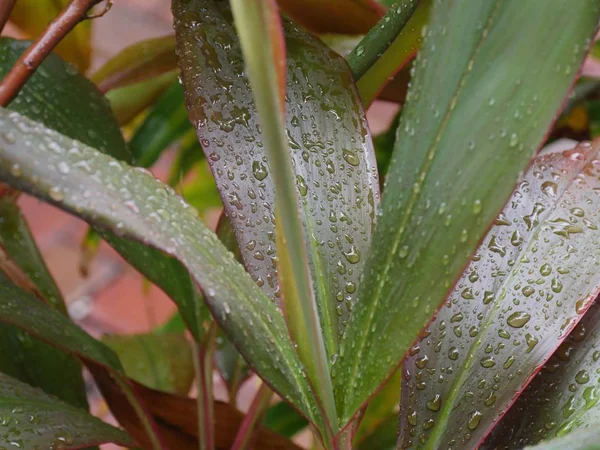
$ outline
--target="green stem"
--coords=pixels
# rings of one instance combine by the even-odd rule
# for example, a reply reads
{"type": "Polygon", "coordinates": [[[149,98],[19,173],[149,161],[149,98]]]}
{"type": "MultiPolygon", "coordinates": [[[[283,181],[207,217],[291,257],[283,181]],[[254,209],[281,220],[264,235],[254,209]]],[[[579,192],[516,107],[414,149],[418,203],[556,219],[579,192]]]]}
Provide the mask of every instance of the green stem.
{"type": "Polygon", "coordinates": [[[351,52],[347,57],[347,61],[353,74],[355,79],[362,77],[377,61],[402,31],[412,16],[417,7],[419,0],[400,0],[393,4],[389,9],[384,17],[371,29],[351,52]]]}

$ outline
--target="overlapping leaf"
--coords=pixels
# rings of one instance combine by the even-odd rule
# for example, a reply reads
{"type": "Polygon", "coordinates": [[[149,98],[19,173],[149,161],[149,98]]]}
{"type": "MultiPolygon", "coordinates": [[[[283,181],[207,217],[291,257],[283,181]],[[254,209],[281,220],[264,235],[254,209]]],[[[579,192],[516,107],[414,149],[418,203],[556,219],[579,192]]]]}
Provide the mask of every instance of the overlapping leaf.
{"type": "MultiPolygon", "coordinates": [[[[307,251],[329,357],[335,360],[338,336],[349,316],[365,254],[369,247],[372,224],[378,199],[377,179],[371,141],[362,109],[352,86],[352,78],[343,60],[324,45],[298,28],[285,23],[288,65],[287,114],[288,143],[294,163],[297,188],[302,200],[301,218],[308,238],[307,251]]],[[[238,239],[246,267],[260,286],[274,298],[278,288],[274,258],[276,251],[274,236],[274,180],[266,156],[262,135],[247,78],[239,76],[244,72],[244,64],[226,2],[193,1],[175,2],[174,9],[182,74],[191,119],[196,125],[202,146],[212,167],[227,212],[238,239]]]]}
{"type": "MultiPolygon", "coordinates": [[[[44,61],[10,104],[9,109],[16,111],[63,134],[92,146],[103,152],[125,161],[130,161],[131,157],[121,133],[120,129],[106,101],[91,82],[83,76],[71,65],[62,61],[58,56],[51,54],[44,61]]],[[[0,38],[0,77],[4,76],[30,44],[26,41],[19,41],[7,38],[0,38]]]]}
{"type": "MultiPolygon", "coordinates": [[[[600,201],[595,191],[600,189],[600,176],[596,161],[598,149],[585,144],[564,154],[554,154],[537,159],[482,242],[481,246],[421,341],[414,347],[404,365],[401,411],[401,448],[444,448],[457,445],[461,448],[475,448],[527,383],[581,318],[600,289],[600,219],[598,212],[600,201]]],[[[519,414],[519,423],[524,423],[524,416],[519,414]]],[[[507,442],[516,443],[512,437],[507,442]]]]}
{"type": "Polygon", "coordinates": [[[416,73],[398,131],[394,154],[386,180],[385,195],[357,303],[352,314],[336,366],[337,401],[344,420],[349,420],[400,361],[444,298],[475,249],[482,235],[507,199],[520,171],[524,169],[542,140],[578,70],[597,25],[600,5],[593,0],[568,5],[559,1],[533,1],[525,3],[517,0],[483,2],[467,0],[461,3],[438,1],[433,5],[433,16],[416,63],[416,73]]]}
{"type": "Polygon", "coordinates": [[[284,323],[281,312],[260,290],[218,240],[200,221],[191,209],[168,188],[143,171],[134,169],[92,149],[46,128],[16,113],[0,110],[0,136],[4,136],[0,164],[0,178],[21,189],[25,190],[77,214],[97,226],[112,230],[126,237],[138,240],[172,255],[188,268],[203,291],[214,316],[244,356],[261,376],[281,394],[315,420],[314,404],[284,323]],[[16,164],[23,170],[16,174],[13,169],[16,164]],[[68,174],[58,169],[68,165],[68,174]]]}
{"type": "Polygon", "coordinates": [[[486,442],[483,448],[513,448],[536,444],[543,440],[550,440],[572,432],[576,429],[596,428],[600,416],[598,371],[600,367],[600,306],[594,303],[579,323],[517,400],[486,442]]]}
{"type": "Polygon", "coordinates": [[[53,398],[41,391],[4,374],[0,373],[0,446],[7,448],[19,448],[28,449],[43,448],[78,449],[94,445],[111,442],[130,446],[133,442],[127,434],[90,415],[84,410],[77,408],[53,398]]]}
{"type": "Polygon", "coordinates": [[[283,11],[295,20],[314,32],[321,33],[362,34],[367,32],[383,14],[383,8],[374,0],[278,0],[279,5],[283,11]]]}

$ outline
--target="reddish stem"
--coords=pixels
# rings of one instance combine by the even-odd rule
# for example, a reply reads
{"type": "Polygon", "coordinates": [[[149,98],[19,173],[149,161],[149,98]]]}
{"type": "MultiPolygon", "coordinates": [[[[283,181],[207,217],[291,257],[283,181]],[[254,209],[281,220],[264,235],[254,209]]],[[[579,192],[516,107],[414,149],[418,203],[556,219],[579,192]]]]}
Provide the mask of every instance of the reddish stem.
{"type": "Polygon", "coordinates": [[[248,411],[241,424],[233,444],[230,450],[244,450],[248,449],[254,433],[268,406],[273,393],[265,383],[262,383],[257,392],[248,411]]]}
{"type": "Polygon", "coordinates": [[[10,16],[11,11],[16,3],[16,0],[3,0],[0,4],[0,32],[2,31],[10,16]]]}
{"type": "MultiPolygon", "coordinates": [[[[46,29],[38,38],[21,56],[4,78],[0,84],[0,105],[5,106],[14,99],[22,87],[33,74],[37,68],[58,44],[78,23],[87,18],[88,11],[95,5],[103,0],[73,0],[49,25],[46,29]]],[[[0,10],[0,18],[3,17],[0,10]]],[[[4,6],[0,9],[4,10],[4,6]]]]}

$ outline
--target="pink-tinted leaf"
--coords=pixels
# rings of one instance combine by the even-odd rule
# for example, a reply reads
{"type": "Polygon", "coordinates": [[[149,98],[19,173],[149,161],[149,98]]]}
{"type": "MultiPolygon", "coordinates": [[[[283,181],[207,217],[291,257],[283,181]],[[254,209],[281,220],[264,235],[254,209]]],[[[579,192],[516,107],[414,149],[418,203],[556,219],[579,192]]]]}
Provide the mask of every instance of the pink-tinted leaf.
{"type": "Polygon", "coordinates": [[[577,323],[595,298],[600,288],[600,214],[600,199],[596,191],[600,190],[600,171],[597,145],[581,144],[576,150],[538,157],[520,183],[431,325],[405,361],[401,408],[401,448],[476,448],[519,393],[577,323]]]}

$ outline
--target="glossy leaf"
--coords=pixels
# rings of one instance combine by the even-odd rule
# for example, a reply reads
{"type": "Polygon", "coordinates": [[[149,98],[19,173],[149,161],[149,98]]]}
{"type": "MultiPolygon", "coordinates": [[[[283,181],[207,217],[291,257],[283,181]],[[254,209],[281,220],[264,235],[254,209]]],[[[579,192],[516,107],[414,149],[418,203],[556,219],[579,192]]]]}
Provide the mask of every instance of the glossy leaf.
{"type": "MultiPolygon", "coordinates": [[[[24,382],[41,388],[46,392],[78,407],[87,408],[87,399],[82,377],[80,363],[71,356],[57,350],[45,343],[31,337],[21,330],[9,325],[0,324],[0,352],[3,356],[0,360],[0,370],[5,373],[24,382]]],[[[33,293],[64,315],[66,310],[63,298],[48,271],[39,252],[27,225],[17,205],[13,202],[6,199],[0,199],[0,248],[2,255],[0,259],[0,273],[10,274],[13,265],[24,278],[24,284],[31,288],[33,293]]]]}
{"type": "MultiPolygon", "coordinates": [[[[288,66],[287,106],[288,142],[294,163],[298,191],[302,197],[302,218],[306,235],[311,237],[308,247],[309,261],[323,327],[329,334],[325,339],[330,358],[335,359],[338,335],[349,315],[365,254],[369,247],[372,223],[378,201],[378,183],[370,138],[363,111],[352,87],[352,79],[344,61],[325,46],[299,29],[285,23],[288,66]]],[[[247,80],[238,75],[244,71],[243,59],[225,2],[190,1],[175,11],[183,80],[191,119],[196,125],[202,146],[212,167],[227,212],[238,240],[246,267],[258,284],[273,298],[278,287],[273,260],[276,251],[274,239],[274,190],[273,169],[266,160],[263,135],[258,125],[256,109],[247,80]]]]}
{"type": "MultiPolygon", "coordinates": [[[[11,21],[32,38],[39,36],[47,27],[50,22],[69,4],[70,0],[19,0],[15,4],[10,17],[11,21]]],[[[73,63],[83,72],[89,67],[91,59],[91,21],[85,21],[76,27],[60,42],[56,48],[56,52],[67,61],[73,63]]]]}
{"type": "Polygon", "coordinates": [[[314,405],[292,344],[288,337],[281,311],[264,295],[217,239],[200,221],[191,209],[167,187],[145,172],[129,167],[78,142],[65,137],[17,114],[0,109],[0,136],[11,135],[11,139],[4,142],[0,163],[0,178],[8,183],[77,214],[97,226],[112,230],[128,238],[135,239],[177,257],[202,288],[214,317],[257,372],[283,396],[293,403],[310,417],[314,417],[314,405]],[[69,173],[65,174],[57,169],[61,162],[69,167],[69,173]],[[17,163],[22,169],[22,174],[15,175],[11,169],[17,163]]]}
{"type": "Polygon", "coordinates": [[[565,435],[569,436],[577,429],[596,428],[600,412],[598,403],[600,388],[597,376],[600,365],[600,307],[595,302],[583,318],[520,396],[485,443],[485,448],[506,448],[508,444],[522,446],[537,444],[544,440],[548,440],[565,435]]]}
{"type": "Polygon", "coordinates": [[[585,430],[581,430],[563,437],[544,442],[534,446],[528,447],[524,450],[563,450],[568,448],[570,450],[600,450],[600,429],[597,423],[592,429],[585,430]]]}
{"type": "Polygon", "coordinates": [[[86,411],[52,398],[39,389],[34,388],[4,374],[0,373],[0,416],[2,417],[0,439],[0,446],[7,448],[23,448],[27,449],[44,448],[78,449],[94,445],[111,442],[129,446],[133,443],[130,437],[122,431],[113,427],[90,415],[86,411]]]}
{"type": "Polygon", "coordinates": [[[102,92],[125,86],[142,81],[177,70],[177,62],[175,54],[175,39],[173,35],[145,40],[126,47],[97,70],[91,78],[102,92]]]}
{"type": "MultiPolygon", "coordinates": [[[[285,127],[286,105],[286,76],[285,43],[280,15],[274,0],[264,2],[254,1],[234,0],[230,3],[258,116],[258,124],[263,130],[264,144],[276,192],[275,199],[275,216],[278,272],[282,303],[286,317],[287,326],[314,393],[323,409],[323,413],[327,420],[327,426],[337,430],[337,418],[329,370],[329,362],[323,336],[331,332],[321,326],[320,310],[328,311],[327,305],[318,305],[311,278],[309,266],[309,255],[306,247],[309,237],[304,233],[294,178],[293,162],[289,154],[285,127]]],[[[330,323],[326,315],[323,321],[330,323]]]]}
{"type": "Polygon", "coordinates": [[[163,333],[159,334],[148,334],[124,336],[108,336],[103,338],[103,342],[115,352],[123,365],[124,370],[127,376],[151,388],[166,392],[184,395],[188,393],[194,378],[194,369],[190,344],[182,333],[163,333]]]}
{"type": "Polygon", "coordinates": [[[144,167],[151,167],[166,148],[185,134],[188,130],[192,129],[185,106],[182,85],[176,80],[156,102],[148,115],[137,129],[130,142],[130,146],[137,165],[144,167]]]}
{"type": "Polygon", "coordinates": [[[472,254],[482,236],[508,197],[520,171],[524,169],[541,142],[574,78],[583,59],[590,39],[595,33],[600,5],[593,0],[567,5],[561,2],[531,1],[478,2],[469,0],[460,3],[437,1],[423,47],[416,62],[416,72],[399,128],[394,153],[386,181],[384,198],[357,303],[350,319],[336,366],[336,401],[345,422],[351,417],[395,368],[443,300],[472,254]],[[439,83],[439,74],[444,72],[444,83],[439,83]],[[563,21],[566,14],[571,18],[567,24],[563,21]]]}
{"type": "MultiPolygon", "coordinates": [[[[600,174],[595,167],[598,149],[585,144],[567,153],[539,157],[519,185],[458,282],[421,341],[414,347],[404,365],[405,376],[402,391],[401,416],[401,448],[443,448],[455,445],[465,448],[476,448],[518,394],[580,319],[600,290],[600,246],[598,207],[600,203],[594,190],[600,189],[600,174]]],[[[523,423],[523,415],[519,415],[519,423],[523,423]]]]}
{"type": "Polygon", "coordinates": [[[297,22],[311,30],[318,33],[363,34],[369,31],[383,14],[383,8],[374,0],[278,0],[278,4],[284,12],[297,22]]]}
{"type": "Polygon", "coordinates": [[[283,402],[279,402],[268,409],[262,422],[265,427],[279,434],[290,437],[304,429],[309,425],[305,418],[299,414],[296,410],[287,403],[283,402]]]}
{"type": "MultiPolygon", "coordinates": [[[[381,53],[377,52],[379,56],[375,59],[369,59],[370,53],[365,50],[359,55],[360,43],[349,61],[354,66],[363,68],[355,74],[360,76],[357,80],[357,88],[364,105],[369,106],[390,81],[394,79],[395,75],[403,69],[415,55],[421,44],[423,31],[428,23],[433,0],[419,0],[418,8],[410,15],[410,20],[402,26],[400,31],[391,43],[387,43],[386,50],[381,53]],[[366,64],[363,59],[371,62],[366,64]]],[[[395,18],[393,23],[391,18],[389,24],[384,24],[384,28],[381,33],[384,39],[398,32],[397,22],[402,23],[406,9],[397,14],[387,12],[395,18]]],[[[379,30],[375,29],[366,36],[371,36],[375,43],[379,44],[379,30]]]]}
{"type": "MultiPolygon", "coordinates": [[[[130,161],[131,157],[123,138],[119,127],[106,101],[91,82],[83,76],[71,65],[62,61],[58,56],[51,54],[44,61],[8,107],[63,134],[92,146],[105,153],[125,161],[130,161]]],[[[0,78],[4,76],[30,44],[26,41],[19,41],[7,38],[0,38],[0,78]]]]}

